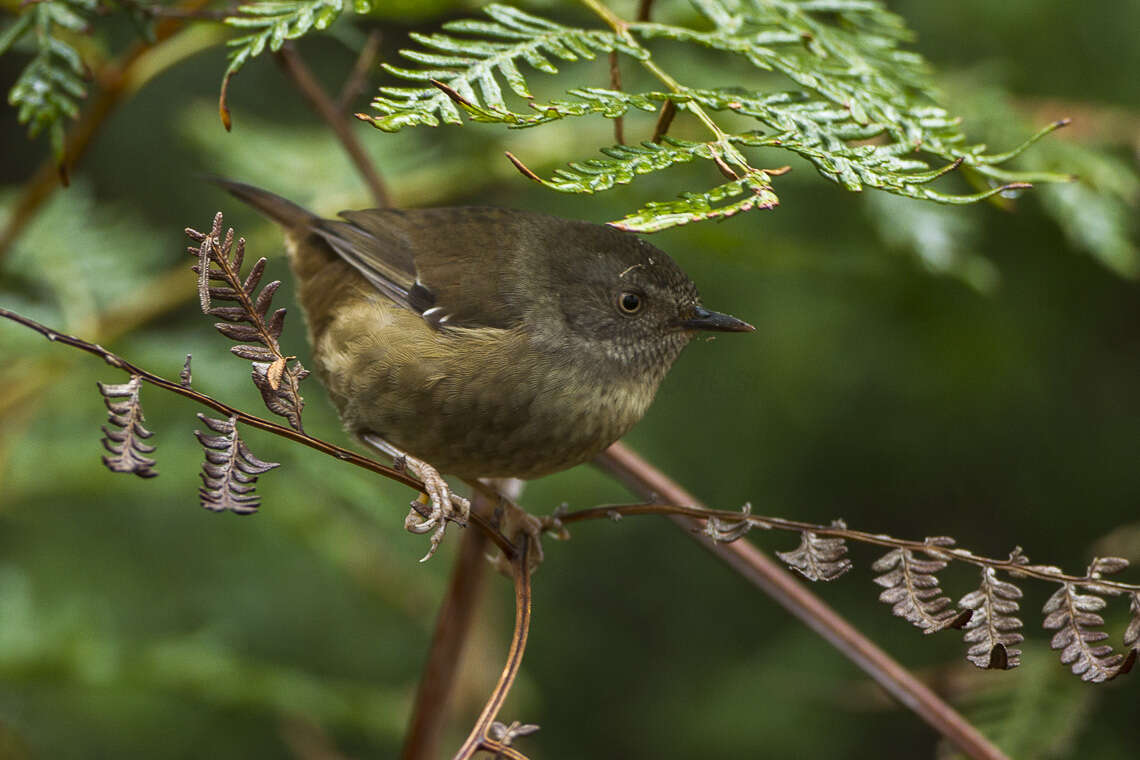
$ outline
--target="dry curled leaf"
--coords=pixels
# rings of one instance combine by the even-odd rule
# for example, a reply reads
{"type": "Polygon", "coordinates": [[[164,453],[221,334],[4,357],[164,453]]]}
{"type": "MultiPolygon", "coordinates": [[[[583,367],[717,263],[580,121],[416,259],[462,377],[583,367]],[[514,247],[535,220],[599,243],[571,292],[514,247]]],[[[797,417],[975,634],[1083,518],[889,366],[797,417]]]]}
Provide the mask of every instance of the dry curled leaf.
{"type": "Polygon", "coordinates": [[[294,391],[302,380],[311,373],[295,361],[283,369],[278,384],[274,388],[270,374],[274,365],[255,361],[252,365],[251,373],[253,382],[260,392],[267,408],[273,413],[285,418],[294,429],[303,432],[301,414],[304,404],[303,398],[294,391]]]}
{"type": "Polygon", "coordinates": [[[229,510],[239,514],[249,514],[255,512],[260,505],[260,497],[254,492],[257,476],[280,465],[262,460],[253,455],[241,439],[236,427],[236,418],[217,419],[198,413],[199,419],[217,435],[212,435],[195,430],[195,435],[205,450],[205,459],[201,476],[204,485],[198,490],[202,507],[214,511],[229,510]]]}
{"type": "Polygon", "coordinates": [[[969,610],[960,613],[952,606],[948,597],[943,596],[934,573],[944,569],[948,563],[939,559],[919,559],[909,548],[898,548],[890,551],[872,565],[872,570],[880,574],[873,580],[885,589],[879,596],[880,601],[892,605],[892,613],[907,620],[928,634],[953,627],[958,628],[966,624],[971,615],[969,610]]]}
{"type": "Polygon", "coordinates": [[[1121,572],[1129,566],[1129,561],[1122,557],[1108,556],[1094,558],[1088,569],[1088,577],[1093,578],[1099,578],[1121,572]]]}
{"type": "Polygon", "coordinates": [[[1125,646],[1135,649],[1140,643],[1140,592],[1132,592],[1130,595],[1130,621],[1124,633],[1123,639],[1125,646]]]}
{"type": "Polygon", "coordinates": [[[155,447],[141,442],[154,434],[143,426],[144,417],[140,401],[141,378],[137,375],[132,375],[130,380],[123,384],[111,384],[97,383],[109,413],[109,423],[116,428],[101,427],[104,434],[102,444],[110,454],[102,457],[103,463],[114,472],[132,473],[145,479],[159,475],[153,468],[155,460],[144,455],[154,452],[155,447]]]}
{"type": "Polygon", "coordinates": [[[800,544],[795,550],[787,552],[775,552],[779,558],[802,575],[812,581],[829,581],[837,579],[851,569],[852,562],[844,556],[848,550],[844,539],[836,537],[822,537],[811,531],[802,531],[800,544]]]}
{"type": "Polygon", "coordinates": [[[270,313],[273,298],[281,283],[274,280],[257,291],[266,267],[266,258],[261,258],[253,265],[245,279],[240,278],[244,256],[244,239],[235,239],[232,227],[222,234],[222,215],[219,211],[208,234],[187,228],[186,233],[198,245],[187,250],[199,260],[193,269],[199,274],[199,294],[203,312],[224,321],[215,323],[215,328],[224,336],[238,342],[231,350],[236,356],[254,362],[252,377],[270,411],[284,417],[294,429],[303,432],[301,417],[304,401],[299,391],[299,382],[309,374],[294,358],[283,353],[278,341],[283,329],[286,311],[283,307],[270,313]],[[238,305],[214,306],[213,300],[227,301],[238,305]],[[224,286],[210,285],[211,282],[225,282],[224,286]]]}
{"type": "Polygon", "coordinates": [[[1024,623],[1014,615],[1020,610],[1018,600],[1022,595],[1021,590],[1013,584],[999,580],[993,568],[985,566],[982,570],[982,581],[979,588],[965,595],[958,605],[973,612],[965,627],[964,639],[970,646],[966,658],[978,667],[985,669],[1010,669],[1019,666],[1021,650],[1013,648],[1025,639],[1020,631],[1024,623]]]}
{"type": "Polygon", "coordinates": [[[742,508],[742,519],[735,521],[720,518],[712,515],[706,520],[703,530],[703,534],[709,537],[716,543],[731,543],[741,538],[754,527],[752,521],[748,519],[751,514],[752,507],[750,503],[746,503],[742,508]]]}
{"type": "Polygon", "coordinates": [[[1108,638],[1108,633],[1095,629],[1104,624],[1104,620],[1099,613],[1106,605],[1105,599],[1093,594],[1080,594],[1075,583],[1065,582],[1048,600],[1043,609],[1046,616],[1042,626],[1047,630],[1056,631],[1050,643],[1050,647],[1061,652],[1060,658],[1062,663],[1070,666],[1071,670],[1083,680],[1098,683],[1110,680],[1130,669],[1136,657],[1136,649],[1127,655],[1114,652],[1109,644],[1098,643],[1108,638]]]}

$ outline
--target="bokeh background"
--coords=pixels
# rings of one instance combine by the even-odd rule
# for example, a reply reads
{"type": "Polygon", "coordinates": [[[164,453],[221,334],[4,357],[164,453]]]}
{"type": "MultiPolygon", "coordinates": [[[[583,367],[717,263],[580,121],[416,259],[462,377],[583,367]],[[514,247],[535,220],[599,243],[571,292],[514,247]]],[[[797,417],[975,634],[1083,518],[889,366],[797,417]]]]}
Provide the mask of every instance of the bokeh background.
{"type": "MultiPolygon", "coordinates": [[[[1020,544],[1032,559],[1078,572],[1097,553],[1140,558],[1140,297],[1136,223],[1140,148],[1139,3],[1051,0],[942,3],[890,0],[917,32],[917,48],[935,63],[947,102],[977,139],[1004,150],[1052,119],[1072,115],[1075,125],[1034,148],[1020,166],[1078,172],[1081,184],[1032,190],[1015,200],[954,209],[841,190],[801,163],[777,182],[780,208],[655,235],[699,283],[706,303],[751,321],[758,332],[692,344],[664,384],[654,408],[626,440],[710,504],[820,522],[842,516],[851,526],[910,538],[949,534],[974,551],[1001,557],[1020,544]]],[[[196,503],[200,458],[194,405],[147,387],[142,394],[162,477],[147,481],[109,473],[99,462],[104,409],[94,382],[122,382],[121,373],[6,322],[0,328],[0,758],[366,758],[395,756],[457,539],[451,533],[437,559],[418,565],[426,542],[401,530],[409,491],[254,430],[243,434],[256,455],[283,465],[261,479],[262,511],[250,519],[204,512],[196,503]]],[[[536,585],[534,625],[522,676],[502,717],[543,725],[522,747],[538,758],[916,758],[949,755],[930,729],[886,698],[855,667],[663,520],[643,518],[578,526],[570,542],[549,542],[536,585]]],[[[248,65],[231,86],[234,132],[223,132],[215,110],[226,29],[202,24],[149,63],[78,166],[0,259],[0,304],[107,346],[170,378],[192,352],[195,387],[255,411],[261,406],[247,370],[198,310],[181,229],[206,226],[219,208],[284,283],[278,303],[292,302],[278,231],[199,179],[212,172],[267,186],[327,214],[370,201],[338,144],[267,56],[248,65]]],[[[1015,758],[1134,758],[1140,746],[1136,676],[1098,687],[1082,684],[1049,652],[1039,610],[1052,588],[1024,581],[1025,665],[1007,674],[974,670],[956,633],[924,637],[878,602],[869,567],[877,553],[854,546],[855,571],[817,592],[950,699],[1015,758]]],[[[612,130],[602,119],[522,133],[470,126],[387,135],[355,125],[399,205],[482,203],[534,209],[602,222],[709,180],[707,167],[682,167],[597,197],[560,196],[524,181],[501,156],[507,148],[540,170],[590,155],[612,130]]],[[[390,2],[368,18],[348,17],[297,47],[332,92],[342,84],[369,29],[383,30],[383,58],[392,60],[409,32],[472,13],[476,3],[390,2]]],[[[454,706],[448,748],[464,735],[500,668],[512,619],[509,584],[496,576],[487,585],[454,706]]],[[[622,489],[588,466],[529,484],[523,502],[535,512],[628,500],[622,489]]],[[[0,204],[6,217],[48,152],[45,141],[27,143],[11,109],[0,109],[0,204]]],[[[306,385],[308,431],[346,442],[315,378],[306,385]]],[[[110,18],[90,54],[102,61],[128,46],[132,30],[110,18]]],[[[943,587],[956,599],[977,585],[971,567],[942,572],[943,587]]],[[[294,307],[282,344],[305,358],[304,334],[294,307]]],[[[1105,613],[1117,646],[1128,606],[1116,599],[1105,613]]],[[[718,60],[698,55],[680,63],[715,82],[718,60]]],[[[585,16],[576,4],[525,4],[568,20],[585,16]]],[[[751,538],[771,550],[795,547],[797,536],[768,533],[751,538]]],[[[0,84],[7,90],[26,58],[0,57],[0,84]]],[[[603,83],[605,62],[571,72],[603,83]]]]}

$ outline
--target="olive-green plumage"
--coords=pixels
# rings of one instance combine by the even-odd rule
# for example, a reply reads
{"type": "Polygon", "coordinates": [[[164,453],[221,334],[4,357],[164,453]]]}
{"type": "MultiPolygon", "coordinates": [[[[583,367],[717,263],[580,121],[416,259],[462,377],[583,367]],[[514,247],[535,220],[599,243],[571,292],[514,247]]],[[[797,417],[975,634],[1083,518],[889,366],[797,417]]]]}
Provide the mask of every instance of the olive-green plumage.
{"type": "Polygon", "coordinates": [[[536,477],[587,461],[627,432],[643,416],[666,372],[697,329],[751,330],[747,323],[701,308],[694,284],[666,254],[634,236],[608,227],[515,210],[487,208],[383,209],[342,212],[343,220],[324,220],[269,192],[222,180],[221,185],[283,226],[317,369],[350,433],[375,435],[443,472],[465,477],[536,477]]]}

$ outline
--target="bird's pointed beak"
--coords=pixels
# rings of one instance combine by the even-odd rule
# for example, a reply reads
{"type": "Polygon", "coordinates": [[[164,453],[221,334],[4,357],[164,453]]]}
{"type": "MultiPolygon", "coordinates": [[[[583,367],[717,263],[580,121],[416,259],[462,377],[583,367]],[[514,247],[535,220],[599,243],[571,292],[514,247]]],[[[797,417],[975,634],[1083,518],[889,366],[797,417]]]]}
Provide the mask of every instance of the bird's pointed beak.
{"type": "Polygon", "coordinates": [[[698,305],[692,316],[677,323],[684,329],[695,330],[731,332],[751,332],[755,330],[754,326],[737,318],[721,313],[708,310],[698,305]]]}

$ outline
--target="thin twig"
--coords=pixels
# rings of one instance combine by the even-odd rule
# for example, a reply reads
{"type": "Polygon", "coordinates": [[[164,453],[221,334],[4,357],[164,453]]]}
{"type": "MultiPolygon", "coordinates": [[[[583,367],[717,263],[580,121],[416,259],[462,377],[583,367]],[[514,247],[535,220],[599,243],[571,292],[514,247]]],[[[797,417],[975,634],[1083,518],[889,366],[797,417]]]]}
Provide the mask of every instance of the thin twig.
{"type": "MultiPolygon", "coordinates": [[[[97,342],[109,342],[158,316],[182,305],[187,297],[185,265],[179,265],[153,277],[120,303],[95,316],[91,323],[97,342]]],[[[68,371],[70,363],[56,356],[26,362],[20,375],[14,379],[0,383],[0,418],[10,417],[16,409],[52,387],[52,379],[68,371]]]]}
{"type": "Polygon", "coordinates": [[[504,757],[507,760],[530,760],[527,756],[514,748],[492,739],[486,738],[481,743],[479,749],[486,752],[492,753],[492,759],[497,760],[504,757]]]}
{"type": "MultiPolygon", "coordinates": [[[[658,143],[667,132],[676,113],[675,103],[670,99],[666,99],[662,105],[654,130],[651,142],[658,143]]],[[[635,18],[639,22],[648,22],[650,18],[654,0],[640,0],[635,18]]]]}
{"type": "Polygon", "coordinates": [[[654,143],[659,143],[666,134],[672,123],[677,111],[675,103],[672,99],[666,99],[662,105],[656,122],[651,140],[654,143]]]}
{"type": "Polygon", "coordinates": [[[626,516],[651,514],[707,520],[712,519],[731,524],[748,523],[757,528],[802,532],[806,531],[822,536],[841,538],[861,543],[921,552],[933,557],[963,562],[980,567],[989,567],[1017,576],[1057,583],[1070,583],[1116,595],[1124,593],[1140,592],[1140,584],[1132,584],[1098,577],[1069,575],[1042,565],[1025,564],[1023,560],[1011,558],[1001,559],[975,554],[967,550],[929,542],[895,538],[886,534],[874,533],[834,525],[826,525],[775,517],[747,514],[736,511],[707,509],[701,506],[684,506],[653,501],[644,503],[603,505],[556,515],[560,524],[567,525],[576,522],[626,516]]]}
{"type": "Polygon", "coordinates": [[[367,38],[356,61],[352,70],[344,83],[336,101],[336,108],[338,112],[346,112],[355,98],[363,91],[368,82],[368,76],[379,54],[382,37],[380,30],[373,30],[367,38]]]}
{"type": "MultiPolygon", "coordinates": [[[[485,556],[486,538],[481,531],[465,531],[462,536],[448,588],[440,605],[427,661],[423,668],[401,754],[402,760],[427,760],[438,756],[440,737],[445,721],[449,699],[454,690],[461,655],[471,627],[488,565],[485,556]]],[[[478,492],[473,495],[472,510],[481,513],[480,506],[488,506],[489,498],[478,492]]]]}
{"type": "MultiPolygon", "coordinates": [[[[518,553],[510,560],[515,586],[515,626],[505,665],[497,684],[469,735],[455,755],[455,760],[467,760],[480,750],[501,751],[505,749],[502,744],[491,739],[489,731],[511,688],[520,668],[528,637],[532,610],[531,570],[528,559],[529,548],[529,538],[525,533],[520,536],[518,553]]],[[[510,757],[516,760],[525,760],[525,756],[512,750],[510,754],[503,752],[503,757],[510,757]]]]}
{"type": "MultiPolygon", "coordinates": [[[[350,450],[247,413],[199,392],[145,370],[101,346],[55,330],[15,312],[0,307],[0,316],[34,330],[48,339],[102,358],[107,364],[133,375],[137,375],[145,382],[194,401],[221,414],[234,417],[242,424],[289,439],[345,462],[378,474],[424,493],[423,483],[407,474],[350,450]]],[[[472,512],[471,521],[485,532],[513,563],[520,552],[495,526],[491,518],[472,512]]]]}
{"type": "MultiPolygon", "coordinates": [[[[741,540],[730,544],[717,543],[692,531],[693,520],[675,514],[672,518],[697,540],[819,634],[905,706],[913,711],[967,755],[976,760],[1009,760],[1005,755],[954,709],[803,585],[790,573],[750,543],[741,540]]],[[[651,501],[658,498],[675,503],[702,506],[693,496],[622,443],[616,443],[597,460],[599,465],[641,497],[651,501]]]]}
{"type": "Polygon", "coordinates": [[[323,89],[291,44],[285,44],[277,54],[277,58],[290,78],[310,105],[334,132],[360,175],[368,186],[376,204],[381,207],[391,207],[391,201],[384,183],[361,144],[354,134],[344,113],[323,89]]]}
{"type": "MultiPolygon", "coordinates": [[[[617,91],[622,91],[622,82],[621,71],[619,61],[619,55],[617,50],[611,50],[609,56],[610,89],[617,91]]],[[[625,145],[623,117],[618,116],[613,119],[614,137],[616,145],[625,145]]]]}

